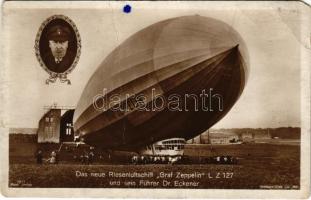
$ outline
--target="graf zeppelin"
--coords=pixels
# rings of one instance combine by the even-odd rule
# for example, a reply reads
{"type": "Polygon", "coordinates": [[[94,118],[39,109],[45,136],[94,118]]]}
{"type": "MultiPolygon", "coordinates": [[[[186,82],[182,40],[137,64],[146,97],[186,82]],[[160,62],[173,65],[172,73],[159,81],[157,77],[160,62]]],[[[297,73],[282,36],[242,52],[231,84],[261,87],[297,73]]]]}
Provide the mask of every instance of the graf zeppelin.
{"type": "MultiPolygon", "coordinates": [[[[204,177],[205,175],[205,173],[203,172],[196,172],[188,173],[176,172],[175,174],[175,178],[180,179],[189,179],[193,178],[200,179],[204,177]]],[[[159,178],[172,178],[174,177],[174,173],[172,172],[167,173],[165,172],[160,172],[159,174],[159,178]]]]}

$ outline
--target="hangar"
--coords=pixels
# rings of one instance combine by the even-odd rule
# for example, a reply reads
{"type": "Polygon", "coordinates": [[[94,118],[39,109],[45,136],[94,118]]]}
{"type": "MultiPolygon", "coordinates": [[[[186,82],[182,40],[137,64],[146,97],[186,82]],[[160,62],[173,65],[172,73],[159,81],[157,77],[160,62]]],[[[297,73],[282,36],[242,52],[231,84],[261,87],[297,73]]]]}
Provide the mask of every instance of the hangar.
{"type": "Polygon", "coordinates": [[[39,125],[37,133],[38,135],[37,139],[38,143],[54,143],[69,142],[73,142],[74,140],[74,133],[72,119],[73,119],[74,109],[71,108],[73,107],[65,107],[53,106],[45,109],[47,110],[45,113],[42,117],[39,122],[39,125]]]}

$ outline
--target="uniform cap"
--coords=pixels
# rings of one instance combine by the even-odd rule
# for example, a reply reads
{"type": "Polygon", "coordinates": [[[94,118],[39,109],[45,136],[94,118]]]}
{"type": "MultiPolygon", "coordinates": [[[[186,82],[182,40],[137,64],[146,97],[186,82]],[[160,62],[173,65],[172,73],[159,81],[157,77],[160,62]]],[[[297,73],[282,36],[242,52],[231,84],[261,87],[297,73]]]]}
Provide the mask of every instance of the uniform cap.
{"type": "Polygon", "coordinates": [[[70,34],[71,32],[69,28],[57,25],[52,27],[48,30],[47,35],[48,39],[50,40],[62,42],[64,41],[68,41],[70,37],[70,34]]]}

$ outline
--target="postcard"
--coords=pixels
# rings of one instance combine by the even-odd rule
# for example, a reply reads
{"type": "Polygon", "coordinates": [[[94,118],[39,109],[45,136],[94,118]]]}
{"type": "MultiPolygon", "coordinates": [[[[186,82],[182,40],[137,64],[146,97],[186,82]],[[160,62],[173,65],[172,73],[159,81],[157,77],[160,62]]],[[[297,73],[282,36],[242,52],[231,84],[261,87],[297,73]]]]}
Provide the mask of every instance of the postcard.
{"type": "Polygon", "coordinates": [[[311,15],[310,4],[298,1],[237,1],[95,1],[7,1],[2,4],[1,95],[1,129],[3,133],[1,140],[1,193],[10,197],[80,197],[169,198],[307,198],[310,194],[310,109],[311,15]]]}

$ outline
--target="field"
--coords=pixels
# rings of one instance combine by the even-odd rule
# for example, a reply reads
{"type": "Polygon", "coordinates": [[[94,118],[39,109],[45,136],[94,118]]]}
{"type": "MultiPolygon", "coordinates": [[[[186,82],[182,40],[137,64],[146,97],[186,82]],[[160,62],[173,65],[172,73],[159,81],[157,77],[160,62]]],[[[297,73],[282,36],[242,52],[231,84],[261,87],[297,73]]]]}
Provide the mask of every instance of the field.
{"type": "Polygon", "coordinates": [[[238,165],[194,164],[180,164],[176,165],[164,164],[131,165],[117,164],[110,164],[97,162],[92,165],[84,165],[77,162],[68,162],[60,160],[60,164],[54,165],[45,164],[41,165],[34,164],[34,157],[21,156],[19,160],[16,151],[10,155],[9,184],[10,187],[68,187],[72,188],[79,187],[100,187],[119,188],[121,187],[142,188],[206,188],[258,189],[299,189],[300,175],[300,145],[289,143],[276,144],[272,143],[249,143],[251,144],[231,145],[220,145],[212,147],[208,145],[187,145],[184,153],[190,156],[206,156],[229,155],[236,156],[239,160],[238,165]],[[135,174],[141,176],[135,178],[135,174]],[[184,174],[181,178],[180,174],[184,174]]]}

